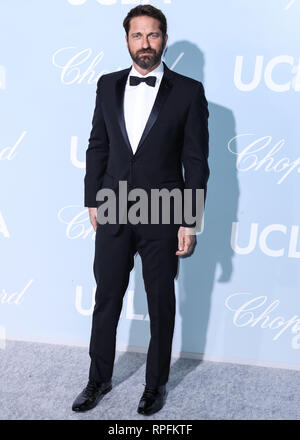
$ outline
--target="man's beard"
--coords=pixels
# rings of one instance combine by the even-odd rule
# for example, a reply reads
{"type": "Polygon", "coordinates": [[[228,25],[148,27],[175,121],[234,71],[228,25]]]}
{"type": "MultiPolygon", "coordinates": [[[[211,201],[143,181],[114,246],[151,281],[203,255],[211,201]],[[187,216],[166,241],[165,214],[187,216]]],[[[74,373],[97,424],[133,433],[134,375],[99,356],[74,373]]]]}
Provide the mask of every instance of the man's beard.
{"type": "Polygon", "coordinates": [[[158,51],[149,47],[149,48],[141,50],[140,50],[135,54],[133,54],[129,47],[129,52],[132,59],[140,68],[145,69],[149,69],[155,65],[160,61],[163,51],[163,45],[162,43],[160,50],[158,51]],[[140,55],[144,52],[150,53],[149,56],[145,55],[140,55]]]}

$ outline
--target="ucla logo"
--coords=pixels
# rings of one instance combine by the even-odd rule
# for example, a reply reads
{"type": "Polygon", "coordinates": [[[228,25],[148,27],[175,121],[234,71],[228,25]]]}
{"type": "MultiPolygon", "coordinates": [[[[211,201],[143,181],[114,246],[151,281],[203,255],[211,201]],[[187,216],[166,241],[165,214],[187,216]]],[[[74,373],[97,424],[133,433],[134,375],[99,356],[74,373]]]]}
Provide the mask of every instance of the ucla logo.
{"type": "MultiPolygon", "coordinates": [[[[132,6],[136,5],[145,4],[149,4],[150,2],[151,1],[143,0],[120,0],[119,3],[123,4],[124,5],[132,5],[132,6]]],[[[118,2],[117,0],[96,0],[100,5],[109,6],[117,4],[118,2]]],[[[79,6],[84,4],[88,1],[86,0],[67,0],[70,5],[75,6],[79,6]]],[[[172,0],[161,0],[164,2],[162,3],[170,4],[172,0]]]]}
{"type": "Polygon", "coordinates": [[[244,92],[248,92],[257,88],[262,80],[269,89],[275,92],[286,92],[292,89],[297,92],[300,91],[300,58],[296,60],[293,56],[285,55],[280,55],[265,61],[263,56],[256,56],[254,66],[247,64],[246,69],[247,70],[246,75],[251,78],[246,82],[244,79],[244,56],[236,56],[234,72],[234,83],[237,89],[244,92]],[[281,81],[277,77],[280,70],[280,77],[285,77],[281,81]],[[252,71],[250,74],[248,70],[252,71]]]}
{"type": "Polygon", "coordinates": [[[248,242],[242,246],[238,244],[239,230],[240,222],[232,222],[231,242],[231,246],[234,251],[235,252],[240,255],[247,255],[252,253],[258,244],[261,251],[266,255],[272,257],[279,257],[286,256],[289,258],[300,258],[300,252],[297,248],[299,239],[299,225],[293,225],[289,228],[283,224],[271,224],[266,226],[259,232],[259,224],[254,222],[250,224],[250,228],[248,242]],[[272,247],[268,242],[270,234],[276,234],[278,244],[276,247],[272,247]],[[285,241],[285,246],[282,246],[282,237],[279,236],[283,234],[285,241]]]}

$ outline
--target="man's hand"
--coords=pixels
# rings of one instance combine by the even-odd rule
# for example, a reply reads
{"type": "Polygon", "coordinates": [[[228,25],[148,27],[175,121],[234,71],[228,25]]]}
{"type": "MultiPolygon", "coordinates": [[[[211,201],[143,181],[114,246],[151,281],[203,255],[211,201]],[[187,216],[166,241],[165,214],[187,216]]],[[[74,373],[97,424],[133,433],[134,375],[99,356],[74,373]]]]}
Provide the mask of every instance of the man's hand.
{"type": "Polygon", "coordinates": [[[187,232],[192,228],[183,227],[181,226],[178,231],[178,250],[175,254],[181,256],[190,253],[195,243],[195,235],[191,235],[187,232]]]}
{"type": "Polygon", "coordinates": [[[96,231],[97,227],[97,208],[95,207],[90,207],[88,208],[89,212],[90,221],[95,231],[96,231]]]}

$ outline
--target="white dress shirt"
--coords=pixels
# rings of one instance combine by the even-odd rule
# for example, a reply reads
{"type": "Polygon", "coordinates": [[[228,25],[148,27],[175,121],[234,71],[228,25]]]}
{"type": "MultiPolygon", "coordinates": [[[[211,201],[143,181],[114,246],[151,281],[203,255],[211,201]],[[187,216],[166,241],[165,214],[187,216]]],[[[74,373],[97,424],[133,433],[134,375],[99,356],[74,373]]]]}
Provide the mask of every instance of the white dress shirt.
{"type": "Polygon", "coordinates": [[[124,115],[127,133],[134,154],[135,153],[147,121],[151,112],[160,84],[164,71],[164,67],[162,61],[157,68],[145,75],[143,75],[136,70],[133,65],[129,73],[125,88],[124,101],[124,115]],[[142,77],[152,76],[156,76],[156,83],[154,87],[150,86],[143,82],[135,86],[129,86],[129,79],[130,75],[142,77]]]}

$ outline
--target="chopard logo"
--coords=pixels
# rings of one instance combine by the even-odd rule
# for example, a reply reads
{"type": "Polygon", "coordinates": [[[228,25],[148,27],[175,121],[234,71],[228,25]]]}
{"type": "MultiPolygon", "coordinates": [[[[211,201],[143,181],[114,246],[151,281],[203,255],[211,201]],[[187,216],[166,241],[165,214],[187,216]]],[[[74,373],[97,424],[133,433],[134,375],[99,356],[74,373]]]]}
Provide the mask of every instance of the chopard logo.
{"type": "Polygon", "coordinates": [[[95,233],[89,219],[89,214],[86,208],[82,209],[74,215],[74,211],[78,210],[79,206],[75,205],[69,205],[60,209],[58,213],[58,218],[60,222],[66,224],[66,234],[67,238],[74,240],[75,239],[85,239],[89,236],[91,236],[92,240],[95,240],[95,233]]]}
{"type": "Polygon", "coordinates": [[[253,172],[263,170],[269,174],[274,173],[279,176],[276,183],[280,184],[287,179],[290,174],[296,172],[300,173],[300,156],[293,160],[286,156],[282,157],[278,156],[286,142],[284,138],[274,143],[272,136],[269,135],[261,137],[255,138],[255,135],[250,133],[236,135],[228,141],[228,150],[237,156],[236,163],[237,170],[241,172],[253,172]],[[234,148],[230,145],[239,139],[243,142],[243,146],[240,152],[236,152],[234,148]]]}
{"type": "Polygon", "coordinates": [[[27,132],[24,130],[17,140],[13,146],[7,146],[2,148],[2,150],[0,146],[0,160],[12,160],[16,155],[16,151],[27,132]]]}
{"type": "Polygon", "coordinates": [[[76,84],[74,83],[81,84],[85,79],[88,84],[92,84],[96,83],[102,74],[109,73],[105,70],[96,73],[95,68],[104,57],[104,51],[102,51],[92,58],[92,49],[88,48],[78,51],[77,47],[70,46],[58,49],[52,56],[52,61],[53,65],[61,70],[60,81],[66,85],[76,84]]]}
{"type": "MultiPolygon", "coordinates": [[[[105,69],[100,70],[100,63],[104,58],[105,55],[104,50],[100,51],[97,55],[93,56],[93,52],[91,48],[79,49],[73,46],[69,46],[58,49],[52,54],[52,64],[61,71],[60,78],[61,83],[65,85],[82,84],[84,81],[88,84],[95,84],[102,75],[111,72],[105,69]]],[[[170,67],[172,71],[184,55],[182,51],[170,67]]],[[[118,71],[125,68],[120,66],[113,71],[118,71]]],[[[72,142],[76,142],[75,138],[72,142]]]]}
{"type": "Polygon", "coordinates": [[[3,288],[0,292],[0,306],[4,304],[6,304],[10,305],[14,304],[18,306],[23,300],[23,298],[30,285],[34,282],[32,278],[20,292],[17,292],[9,293],[3,288]]]}
{"type": "Polygon", "coordinates": [[[268,305],[268,298],[266,295],[258,296],[253,298],[249,292],[239,292],[228,296],[225,301],[225,305],[227,309],[233,312],[233,324],[237,327],[245,327],[254,328],[255,326],[272,331],[274,335],[272,340],[277,341],[284,333],[289,332],[295,335],[291,339],[291,347],[294,349],[300,349],[300,316],[294,315],[290,318],[285,319],[282,315],[278,315],[274,312],[279,306],[281,301],[277,300],[273,301],[268,305]]]}

